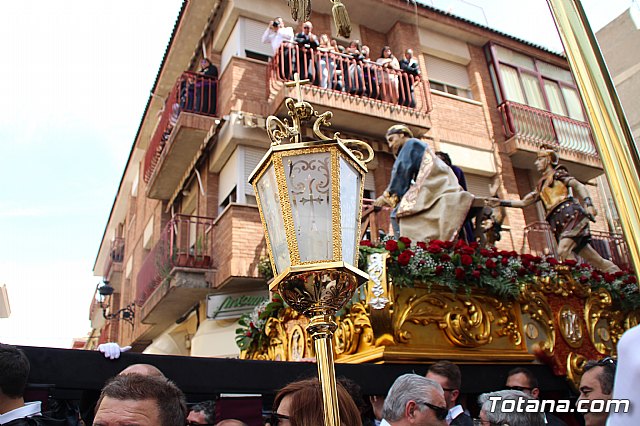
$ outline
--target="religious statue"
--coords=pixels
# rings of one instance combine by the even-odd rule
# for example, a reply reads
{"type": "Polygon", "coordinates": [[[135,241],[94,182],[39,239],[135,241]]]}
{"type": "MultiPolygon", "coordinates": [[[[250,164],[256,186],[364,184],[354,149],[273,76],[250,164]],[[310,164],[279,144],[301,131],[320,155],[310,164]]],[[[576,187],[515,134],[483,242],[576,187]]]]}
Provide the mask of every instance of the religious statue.
{"type": "Polygon", "coordinates": [[[484,199],[476,199],[474,195],[462,189],[452,169],[439,158],[428,144],[414,137],[408,126],[399,124],[390,127],[386,134],[386,139],[396,158],[392,171],[390,183],[386,191],[373,204],[377,206],[390,206],[394,209],[391,215],[394,226],[395,237],[404,236],[416,241],[441,240],[451,240],[456,238],[472,205],[483,203],[484,199]]]}
{"type": "Polygon", "coordinates": [[[559,165],[559,156],[551,147],[544,146],[538,153],[535,163],[536,168],[542,176],[538,182],[535,190],[526,195],[523,199],[513,201],[494,198],[487,200],[487,204],[493,207],[499,206],[523,208],[541,201],[546,213],[546,219],[549,224],[558,244],[558,255],[561,260],[572,258],[572,252],[583,258],[594,267],[605,272],[614,272],[620,270],[614,263],[601,257],[590,244],[591,239],[589,221],[595,222],[596,211],[585,187],[580,181],[570,175],[566,167],[559,165]],[[573,194],[577,195],[578,199],[574,198],[573,194]]]}

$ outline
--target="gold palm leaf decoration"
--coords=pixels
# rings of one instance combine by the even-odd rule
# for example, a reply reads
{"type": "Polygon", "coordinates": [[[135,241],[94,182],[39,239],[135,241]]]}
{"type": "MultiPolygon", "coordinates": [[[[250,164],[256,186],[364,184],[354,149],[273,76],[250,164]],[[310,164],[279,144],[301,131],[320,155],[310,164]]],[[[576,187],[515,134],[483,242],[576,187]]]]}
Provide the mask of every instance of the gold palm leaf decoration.
{"type": "Polygon", "coordinates": [[[349,17],[345,6],[341,2],[341,0],[330,0],[333,4],[332,8],[332,12],[334,20],[335,25],[338,31],[339,35],[345,38],[349,38],[351,31],[351,25],[349,17]]]}
{"type": "Polygon", "coordinates": [[[311,14],[311,0],[288,0],[288,4],[291,10],[291,14],[293,19],[298,22],[301,21],[308,21],[311,14]]]}

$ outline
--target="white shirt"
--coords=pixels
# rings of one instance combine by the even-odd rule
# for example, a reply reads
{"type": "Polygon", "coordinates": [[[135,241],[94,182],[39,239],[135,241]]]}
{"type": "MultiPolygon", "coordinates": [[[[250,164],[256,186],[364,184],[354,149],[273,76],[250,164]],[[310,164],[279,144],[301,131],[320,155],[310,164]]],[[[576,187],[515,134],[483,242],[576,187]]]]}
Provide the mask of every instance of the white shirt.
{"type": "Polygon", "coordinates": [[[610,412],[606,425],[610,426],[636,426],[640,425],[640,400],[638,390],[638,382],[640,382],[640,356],[638,356],[638,350],[640,347],[640,326],[635,326],[625,332],[619,341],[617,346],[618,360],[616,371],[612,399],[626,399],[630,400],[630,412],[626,413],[621,412],[617,413],[610,412]]]}
{"type": "Polygon", "coordinates": [[[452,421],[464,412],[464,411],[461,405],[456,405],[449,410],[445,419],[447,424],[451,424],[452,421]]]}
{"type": "Polygon", "coordinates": [[[275,55],[280,45],[284,42],[293,42],[294,36],[293,28],[289,27],[281,27],[276,31],[272,31],[271,28],[267,28],[264,33],[262,37],[262,43],[270,43],[275,55]]]}
{"type": "Polygon", "coordinates": [[[390,423],[389,423],[384,419],[382,419],[380,423],[380,426],[391,426],[390,423]]]}
{"type": "Polygon", "coordinates": [[[40,415],[41,415],[41,403],[39,400],[34,402],[27,402],[23,406],[0,415],[0,424],[8,423],[9,422],[18,419],[40,415]]]}

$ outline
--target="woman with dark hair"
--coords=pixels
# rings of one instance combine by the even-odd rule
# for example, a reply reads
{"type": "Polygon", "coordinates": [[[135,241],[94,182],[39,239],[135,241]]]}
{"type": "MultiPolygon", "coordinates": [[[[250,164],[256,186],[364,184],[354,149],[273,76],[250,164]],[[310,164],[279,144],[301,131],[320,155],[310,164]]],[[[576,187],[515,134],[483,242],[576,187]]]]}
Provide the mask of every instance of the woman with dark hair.
{"type": "Polygon", "coordinates": [[[380,82],[381,96],[382,100],[392,103],[397,103],[399,97],[398,88],[398,75],[400,68],[399,62],[396,57],[392,54],[391,48],[385,45],[382,49],[380,58],[376,59],[376,63],[382,67],[380,82]]]}
{"type": "MultiPolygon", "coordinates": [[[[313,378],[290,383],[279,391],[274,400],[272,419],[271,417],[270,426],[286,425],[297,426],[318,426],[324,424],[324,415],[321,385],[317,378],[313,378]]],[[[342,426],[362,426],[359,410],[350,395],[341,384],[337,382],[337,392],[340,418],[342,426]]]]}

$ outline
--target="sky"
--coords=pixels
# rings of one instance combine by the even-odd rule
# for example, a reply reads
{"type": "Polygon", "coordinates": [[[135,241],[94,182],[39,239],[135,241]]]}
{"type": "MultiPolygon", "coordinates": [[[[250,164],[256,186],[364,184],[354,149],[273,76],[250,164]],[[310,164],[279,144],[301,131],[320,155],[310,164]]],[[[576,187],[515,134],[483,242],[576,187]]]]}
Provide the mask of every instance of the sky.
{"type": "MultiPolygon", "coordinates": [[[[9,319],[0,319],[0,342],[34,346],[71,347],[73,337],[85,337],[90,330],[89,306],[100,277],[93,276],[92,268],[127,159],[182,1],[178,0],[113,0],[106,2],[79,0],[0,0],[0,215],[0,285],[7,285],[12,314],[9,319]]],[[[423,0],[428,4],[557,51],[562,49],[546,0],[423,0]]],[[[616,17],[631,5],[631,0],[582,0],[593,29],[597,30],[616,17]]]]}

